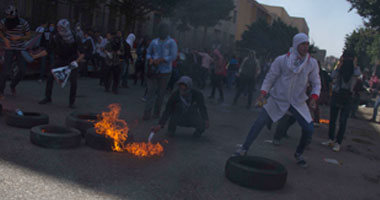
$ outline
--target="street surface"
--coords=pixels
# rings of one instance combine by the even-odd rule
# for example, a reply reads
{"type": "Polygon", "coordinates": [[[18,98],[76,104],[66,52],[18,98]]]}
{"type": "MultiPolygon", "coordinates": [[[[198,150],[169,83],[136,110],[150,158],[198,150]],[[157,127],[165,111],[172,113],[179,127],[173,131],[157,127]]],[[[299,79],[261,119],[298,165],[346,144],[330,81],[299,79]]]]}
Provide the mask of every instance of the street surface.
{"type": "MultiPolygon", "coordinates": [[[[337,153],[319,144],[327,138],[328,125],[322,125],[316,129],[312,143],[305,153],[309,166],[308,170],[300,168],[296,165],[293,155],[300,136],[300,128],[295,124],[289,131],[290,139],[283,139],[283,144],[278,147],[263,141],[272,139],[275,126],[270,131],[265,129],[250,149],[249,154],[268,158],[279,161],[288,169],[288,177],[285,189],[278,191],[259,191],[245,188],[230,182],[224,175],[225,162],[235,149],[235,145],[243,142],[259,110],[255,109],[245,110],[246,97],[242,96],[237,106],[231,106],[234,90],[226,90],[226,103],[219,105],[207,99],[207,103],[211,126],[199,140],[192,137],[193,129],[178,128],[175,138],[169,138],[162,157],[140,159],[126,153],[104,152],[92,149],[84,145],[76,149],[62,150],[45,149],[31,144],[29,140],[29,130],[10,127],[5,124],[4,116],[0,116],[0,200],[63,200],[67,199],[90,200],[105,199],[109,200],[118,199],[272,199],[278,200],[311,199],[380,200],[380,125],[365,121],[371,117],[372,108],[359,108],[358,119],[349,119],[347,131],[341,152],[337,153]],[[343,165],[336,165],[324,162],[323,158],[331,158],[340,161],[343,165]]],[[[103,87],[98,86],[98,80],[85,78],[80,78],[78,85],[77,110],[97,112],[106,111],[109,104],[118,102],[122,107],[121,118],[126,119],[137,141],[146,141],[151,127],[156,124],[157,120],[145,122],[141,121],[144,105],[140,99],[144,93],[144,88],[140,86],[133,86],[129,89],[120,89],[120,94],[105,93],[103,87]]],[[[7,97],[2,103],[5,108],[45,113],[49,115],[51,124],[64,125],[66,116],[74,110],[68,108],[69,87],[62,89],[55,85],[52,105],[37,105],[44,95],[45,85],[33,80],[22,81],[17,89],[18,95],[14,97],[9,95],[9,88],[6,89],[7,97]]],[[[328,119],[328,107],[322,107],[322,118],[328,119]]],[[[165,131],[161,131],[155,139],[165,140],[165,131]]],[[[209,96],[209,88],[205,92],[205,97],[209,96]]]]}

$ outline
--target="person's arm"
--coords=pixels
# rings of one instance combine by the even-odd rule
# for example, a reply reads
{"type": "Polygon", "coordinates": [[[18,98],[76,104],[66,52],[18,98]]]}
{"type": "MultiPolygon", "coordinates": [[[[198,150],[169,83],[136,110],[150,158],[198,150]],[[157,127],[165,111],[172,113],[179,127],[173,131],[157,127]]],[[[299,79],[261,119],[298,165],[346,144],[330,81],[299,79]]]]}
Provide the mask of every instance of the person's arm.
{"type": "Polygon", "coordinates": [[[152,59],[153,57],[153,40],[149,45],[146,51],[146,59],[149,61],[149,65],[152,65],[153,61],[152,59]]]}
{"type": "Polygon", "coordinates": [[[278,57],[272,64],[263,82],[261,89],[261,93],[265,96],[269,91],[280,75],[281,72],[280,67],[283,57],[278,57]]]}
{"type": "Polygon", "coordinates": [[[172,40],[170,45],[169,46],[170,49],[169,50],[170,54],[169,52],[169,55],[163,58],[165,62],[170,63],[176,60],[177,58],[178,48],[176,42],[173,40],[172,40]]]}
{"type": "Polygon", "coordinates": [[[313,70],[312,71],[309,75],[309,81],[311,84],[312,88],[311,95],[311,99],[309,103],[311,108],[315,109],[316,107],[316,102],[318,99],[320,94],[321,86],[321,80],[319,74],[319,68],[316,62],[314,62],[313,70]]]}
{"type": "Polygon", "coordinates": [[[10,41],[5,37],[3,33],[4,31],[4,24],[0,23],[0,40],[1,38],[4,42],[6,48],[10,48],[10,41]]]}
{"type": "Polygon", "coordinates": [[[22,36],[11,36],[11,38],[10,39],[14,41],[19,40],[29,40],[31,37],[30,27],[28,22],[26,20],[23,25],[24,33],[26,35],[22,36]]]}

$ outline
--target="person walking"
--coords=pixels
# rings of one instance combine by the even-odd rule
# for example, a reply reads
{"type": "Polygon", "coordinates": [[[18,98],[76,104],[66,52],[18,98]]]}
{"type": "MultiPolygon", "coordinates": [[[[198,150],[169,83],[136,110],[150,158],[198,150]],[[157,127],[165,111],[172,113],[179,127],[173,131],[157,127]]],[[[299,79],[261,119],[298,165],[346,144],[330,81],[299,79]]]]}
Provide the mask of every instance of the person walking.
{"type": "Polygon", "coordinates": [[[172,69],[172,63],[177,59],[177,55],[178,49],[176,42],[169,36],[169,26],[166,24],[160,24],[158,31],[158,38],[154,39],[150,44],[147,50],[147,54],[146,58],[148,61],[148,65],[150,66],[147,71],[148,75],[147,84],[148,91],[147,92],[147,99],[144,112],[143,120],[149,120],[151,117],[152,109],[154,108],[153,118],[157,119],[160,117],[161,109],[163,102],[168,82],[170,78],[172,69]]]}
{"type": "Polygon", "coordinates": [[[120,55],[124,55],[124,49],[121,43],[123,42],[117,37],[113,37],[112,41],[108,43],[105,49],[106,59],[106,66],[107,64],[105,75],[105,91],[108,93],[111,85],[111,81],[113,82],[112,85],[112,91],[114,94],[118,94],[118,89],[120,81],[121,65],[120,55]]]}
{"type": "Polygon", "coordinates": [[[6,81],[10,70],[12,65],[13,59],[15,56],[18,63],[19,71],[12,81],[10,86],[12,95],[16,95],[16,87],[22,79],[25,73],[26,69],[26,62],[21,53],[20,49],[25,45],[25,41],[29,40],[31,36],[30,31],[29,23],[23,18],[19,17],[18,12],[15,6],[11,5],[6,8],[5,13],[6,17],[0,20],[0,39],[2,39],[5,45],[4,62],[3,67],[1,71],[0,78],[0,100],[5,98],[4,94],[4,90],[6,86],[6,81]]]}
{"type": "Polygon", "coordinates": [[[214,99],[216,89],[218,89],[219,93],[219,98],[218,103],[223,103],[224,101],[223,82],[224,77],[225,77],[227,72],[226,69],[226,64],[227,64],[223,56],[218,49],[215,49],[213,53],[214,54],[215,68],[213,69],[212,76],[212,89],[211,94],[209,97],[209,99],[214,99]]]}
{"type": "Polygon", "coordinates": [[[343,140],[350,111],[352,107],[352,103],[355,85],[360,74],[360,68],[356,64],[356,58],[354,53],[346,50],[341,57],[340,62],[336,69],[332,72],[331,77],[333,81],[333,85],[332,89],[333,93],[331,98],[330,109],[329,137],[329,141],[322,142],[322,145],[332,147],[332,150],[337,152],[340,151],[341,145],[343,140]],[[335,136],[336,122],[339,114],[339,128],[337,136],[335,136]]]}
{"type": "MultiPolygon", "coordinates": [[[[73,65],[78,66],[78,63],[84,58],[84,54],[80,50],[79,45],[80,41],[76,39],[70,27],[70,22],[66,19],[60,19],[57,24],[57,31],[52,37],[52,50],[56,56],[56,60],[54,64],[54,68],[73,65]]],[[[77,88],[78,68],[76,68],[71,71],[70,77],[70,84],[69,107],[74,108],[75,101],[76,97],[77,88]]],[[[48,76],[45,93],[45,98],[38,103],[40,104],[47,104],[52,102],[52,95],[54,78],[52,73],[49,73],[48,76]]]]}
{"type": "Polygon", "coordinates": [[[276,58],[271,67],[265,79],[261,88],[261,94],[256,102],[263,103],[265,100],[265,96],[270,93],[267,103],[263,107],[258,117],[254,123],[246,138],[244,143],[240,146],[233,155],[236,156],[242,156],[246,155],[249,148],[260,133],[262,129],[266,124],[277,121],[283,117],[288,111],[293,115],[302,128],[302,135],[298,146],[294,155],[297,163],[300,167],[307,167],[307,163],[302,155],[307,145],[310,141],[314,132],[313,121],[306,100],[311,97],[310,107],[315,108],[318,97],[320,92],[321,86],[317,61],[309,55],[309,39],[307,35],[303,33],[297,33],[293,39],[293,45],[289,53],[276,58]],[[304,93],[309,82],[312,86],[312,95],[309,97],[304,93]]]}
{"type": "Polygon", "coordinates": [[[248,110],[251,106],[252,102],[252,95],[258,75],[260,72],[260,68],[258,64],[255,52],[251,51],[250,51],[248,56],[244,58],[237,75],[239,84],[238,85],[237,91],[235,96],[234,99],[233,105],[236,105],[239,98],[242,93],[246,91],[248,92],[248,99],[247,108],[248,110]]]}
{"type": "MultiPolygon", "coordinates": [[[[122,55],[123,65],[122,71],[123,69],[122,78],[122,87],[127,88],[129,88],[128,83],[129,73],[129,69],[134,63],[133,56],[132,58],[131,50],[133,49],[133,45],[136,37],[135,36],[133,33],[130,33],[126,39],[122,44],[124,49],[124,55],[122,55]]],[[[118,33],[120,33],[121,34],[120,30],[118,33]]],[[[119,37],[119,34],[118,35],[119,37]]]]}

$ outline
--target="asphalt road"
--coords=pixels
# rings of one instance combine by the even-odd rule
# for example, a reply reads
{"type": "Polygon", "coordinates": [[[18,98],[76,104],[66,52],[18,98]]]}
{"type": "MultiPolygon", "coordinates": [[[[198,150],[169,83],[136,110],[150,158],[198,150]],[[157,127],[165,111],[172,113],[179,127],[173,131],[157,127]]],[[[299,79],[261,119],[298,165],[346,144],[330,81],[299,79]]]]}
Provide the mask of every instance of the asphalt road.
{"type": "MultiPolygon", "coordinates": [[[[0,119],[0,199],[8,200],[17,199],[39,200],[72,199],[221,199],[348,199],[374,200],[380,199],[380,126],[362,120],[350,119],[342,152],[336,153],[318,144],[327,138],[327,126],[323,125],[316,129],[312,143],[305,155],[310,166],[307,170],[299,168],[295,163],[293,156],[300,134],[300,126],[296,125],[289,130],[290,139],[284,140],[282,145],[278,147],[264,141],[272,138],[274,130],[264,130],[252,147],[249,154],[265,157],[276,160],[283,164],[288,170],[287,184],[283,190],[270,192],[248,189],[230,182],[224,175],[225,162],[234,150],[236,144],[243,142],[259,110],[245,110],[246,97],[242,97],[238,106],[230,106],[233,90],[226,90],[226,104],[218,105],[212,101],[207,101],[210,118],[211,128],[199,139],[192,138],[192,129],[178,128],[176,137],[168,139],[168,143],[164,146],[165,152],[162,157],[140,159],[126,153],[104,152],[92,149],[82,144],[80,148],[65,150],[54,150],[42,148],[31,144],[29,140],[29,130],[10,127],[5,124],[3,115],[0,119]],[[324,158],[338,159],[344,165],[335,165],[324,162],[324,158]],[[347,148],[348,144],[355,149],[347,148]],[[353,141],[356,138],[362,139],[353,141]]],[[[127,121],[137,140],[146,140],[151,127],[157,123],[154,119],[147,122],[141,121],[144,104],[140,99],[144,93],[142,86],[134,86],[130,89],[121,89],[120,94],[104,93],[103,89],[97,85],[98,81],[94,79],[80,79],[78,91],[77,110],[99,112],[107,109],[107,105],[118,102],[122,107],[121,117],[127,121]]],[[[25,111],[43,112],[49,115],[51,124],[64,125],[66,116],[74,110],[68,108],[68,88],[62,89],[55,86],[54,91],[53,103],[49,105],[38,105],[37,103],[43,96],[45,85],[34,81],[23,81],[18,88],[18,95],[14,97],[7,95],[2,104],[9,109],[20,108],[25,111]]],[[[362,118],[369,118],[370,109],[364,108],[360,110],[362,118]]],[[[156,139],[161,140],[166,139],[163,131],[156,139]]],[[[326,106],[321,115],[325,117],[329,114],[326,106]]]]}

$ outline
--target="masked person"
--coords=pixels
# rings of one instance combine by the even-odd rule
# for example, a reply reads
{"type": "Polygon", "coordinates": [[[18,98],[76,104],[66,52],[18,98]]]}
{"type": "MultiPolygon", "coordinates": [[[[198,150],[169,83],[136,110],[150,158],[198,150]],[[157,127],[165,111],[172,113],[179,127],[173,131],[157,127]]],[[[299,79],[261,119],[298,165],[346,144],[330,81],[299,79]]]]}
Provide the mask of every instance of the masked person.
{"type": "Polygon", "coordinates": [[[174,136],[177,126],[184,127],[192,127],[196,129],[194,133],[194,137],[200,137],[204,130],[209,127],[209,120],[207,110],[204,102],[204,98],[202,93],[192,88],[193,83],[191,78],[186,76],[182,76],[178,82],[179,89],[173,92],[168,101],[166,105],[166,108],[162,116],[159,121],[159,125],[153,128],[153,131],[157,133],[161,129],[165,126],[166,123],[169,119],[168,132],[168,136],[174,136]]]}
{"type": "Polygon", "coordinates": [[[149,120],[151,117],[152,110],[154,106],[154,111],[153,118],[159,118],[168,82],[171,76],[172,68],[172,63],[176,60],[177,56],[178,48],[176,43],[174,39],[169,36],[169,26],[166,24],[160,24],[158,32],[159,37],[153,40],[150,44],[147,50],[147,55],[148,65],[152,67],[148,69],[148,75],[147,83],[148,91],[143,120],[149,120]]]}
{"type": "Polygon", "coordinates": [[[354,53],[347,51],[346,50],[341,58],[340,63],[336,69],[332,72],[331,77],[333,80],[333,85],[332,89],[333,93],[331,97],[330,108],[329,138],[329,140],[321,143],[323,145],[332,147],[332,150],[338,152],[342,143],[344,136],[348,118],[351,109],[355,85],[361,73],[360,68],[356,66],[355,58],[354,53]],[[340,114],[339,121],[339,129],[337,137],[335,139],[335,135],[336,121],[340,114]]]}
{"type": "Polygon", "coordinates": [[[105,84],[105,88],[106,92],[108,92],[111,84],[112,79],[113,80],[112,91],[114,94],[118,94],[118,89],[120,80],[121,66],[120,55],[124,55],[124,49],[119,38],[117,37],[113,37],[113,39],[107,44],[105,49],[106,59],[106,63],[105,84]]]}
{"type": "Polygon", "coordinates": [[[264,99],[268,92],[271,93],[267,104],[265,104],[258,117],[254,123],[243,145],[238,148],[234,155],[239,156],[245,155],[253,142],[257,137],[264,126],[269,123],[278,121],[289,111],[296,119],[302,129],[302,134],[300,142],[294,155],[296,159],[297,163],[300,167],[307,167],[307,164],[302,155],[314,132],[313,121],[306,101],[309,97],[305,93],[309,82],[312,86],[311,99],[309,103],[312,108],[315,108],[318,97],[320,92],[321,86],[317,61],[308,54],[309,44],[309,39],[307,35],[303,33],[299,33],[294,36],[293,41],[293,46],[288,54],[277,57],[273,63],[265,79],[261,88],[261,94],[258,99],[258,102],[264,102],[264,99]]]}
{"type": "Polygon", "coordinates": [[[23,77],[25,73],[26,67],[26,62],[22,55],[19,49],[24,47],[26,40],[30,39],[30,28],[28,22],[22,18],[18,16],[17,9],[13,5],[9,5],[5,11],[6,17],[0,21],[0,39],[3,40],[5,46],[4,63],[3,68],[0,75],[0,99],[4,99],[4,91],[6,84],[7,76],[11,69],[13,57],[16,56],[18,64],[19,71],[12,81],[10,86],[12,94],[15,95],[16,93],[16,87],[23,77]]]}
{"type": "MultiPolygon", "coordinates": [[[[54,68],[76,64],[76,65],[84,58],[84,54],[80,50],[78,45],[80,42],[76,38],[70,27],[70,22],[66,19],[62,19],[58,21],[56,27],[57,31],[52,35],[51,42],[51,47],[53,52],[56,57],[54,65],[54,68]]],[[[69,107],[74,108],[75,99],[76,95],[77,88],[77,84],[78,68],[71,70],[70,79],[70,86],[69,107]]],[[[52,102],[52,94],[54,77],[53,77],[52,73],[49,73],[48,76],[45,94],[45,98],[38,103],[41,104],[46,104],[52,102]]]]}

